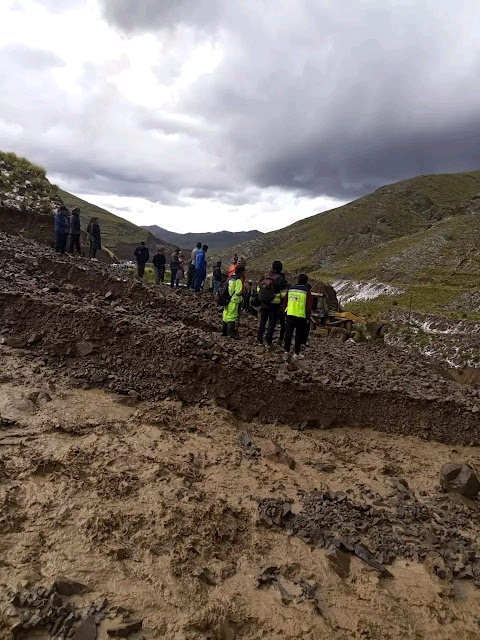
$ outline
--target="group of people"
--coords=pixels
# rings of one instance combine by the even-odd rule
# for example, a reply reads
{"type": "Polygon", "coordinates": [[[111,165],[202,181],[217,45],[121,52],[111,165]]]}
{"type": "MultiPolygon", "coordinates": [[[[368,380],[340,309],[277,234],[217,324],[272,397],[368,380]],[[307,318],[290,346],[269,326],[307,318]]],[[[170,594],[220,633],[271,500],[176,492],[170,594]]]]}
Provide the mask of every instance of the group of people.
{"type": "MultiPolygon", "coordinates": [[[[70,213],[65,205],[61,205],[54,217],[55,241],[55,251],[64,255],[67,249],[68,239],[70,235],[69,249],[71,254],[77,253],[82,256],[81,237],[81,222],[80,218],[81,210],[75,207],[70,213]]],[[[102,249],[101,240],[101,233],[98,217],[92,217],[88,225],[86,230],[89,247],[89,257],[93,259],[96,258],[97,251],[102,249]]]]}
{"type": "Polygon", "coordinates": [[[226,278],[219,280],[222,263],[218,262],[214,271],[214,290],[223,306],[223,318],[222,335],[230,337],[237,337],[240,312],[243,307],[255,315],[259,315],[259,323],[256,342],[270,350],[273,346],[275,328],[280,324],[279,344],[283,346],[286,353],[290,353],[293,337],[295,333],[294,356],[295,360],[303,358],[301,351],[308,339],[312,306],[312,295],[307,275],[300,274],[295,285],[291,286],[287,283],[281,261],[274,261],[271,270],[262,277],[256,287],[251,279],[245,284],[246,260],[235,256],[226,278]],[[216,281],[220,286],[215,286],[216,281]]]}
{"type": "MultiPolygon", "coordinates": [[[[206,279],[207,273],[207,265],[206,254],[208,250],[208,245],[198,242],[196,246],[192,251],[187,265],[184,256],[179,247],[176,246],[170,258],[170,287],[179,287],[185,278],[185,271],[187,276],[187,288],[191,288],[199,292],[202,288],[206,279]]],[[[164,283],[167,262],[164,247],[159,247],[152,260],[155,276],[155,280],[157,284],[164,283]]],[[[150,259],[150,255],[148,247],[146,247],[145,242],[141,242],[139,246],[135,249],[134,255],[137,261],[137,273],[140,279],[144,278],[145,267],[150,259]]]]}

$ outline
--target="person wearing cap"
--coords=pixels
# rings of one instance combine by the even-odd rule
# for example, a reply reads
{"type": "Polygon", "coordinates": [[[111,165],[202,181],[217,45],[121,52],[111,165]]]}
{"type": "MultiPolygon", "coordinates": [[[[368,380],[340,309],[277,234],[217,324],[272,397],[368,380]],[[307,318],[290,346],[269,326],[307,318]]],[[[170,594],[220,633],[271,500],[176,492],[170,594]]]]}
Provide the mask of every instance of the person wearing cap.
{"type": "Polygon", "coordinates": [[[303,354],[301,354],[301,347],[306,341],[307,329],[310,318],[312,307],[312,297],[310,289],[308,287],[308,277],[304,274],[299,274],[296,285],[288,289],[284,304],[285,308],[286,325],[285,338],[285,352],[289,354],[294,331],[295,335],[294,359],[303,359],[303,354]]]}

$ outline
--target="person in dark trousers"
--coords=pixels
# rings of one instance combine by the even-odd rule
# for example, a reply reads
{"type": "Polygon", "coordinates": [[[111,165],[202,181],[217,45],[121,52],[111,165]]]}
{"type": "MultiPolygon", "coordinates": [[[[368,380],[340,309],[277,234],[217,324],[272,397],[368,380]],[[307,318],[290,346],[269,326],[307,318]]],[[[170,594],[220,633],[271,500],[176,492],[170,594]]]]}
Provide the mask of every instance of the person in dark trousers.
{"type": "Polygon", "coordinates": [[[137,262],[137,273],[139,278],[143,279],[145,268],[146,263],[148,262],[150,257],[148,248],[146,247],[145,242],[142,241],[139,246],[135,249],[134,254],[136,258],[137,262]]]}
{"type": "Polygon", "coordinates": [[[90,226],[90,257],[95,260],[96,258],[97,251],[102,249],[101,238],[101,232],[99,222],[99,218],[95,217],[92,222],[90,226]]]}
{"type": "Polygon", "coordinates": [[[80,242],[81,236],[80,209],[78,208],[74,208],[71,215],[70,220],[70,253],[72,253],[76,250],[79,255],[81,255],[81,246],[80,242]]]}
{"type": "Polygon", "coordinates": [[[194,289],[196,292],[200,292],[202,285],[206,278],[207,263],[206,258],[206,253],[208,249],[208,245],[204,245],[198,252],[196,257],[196,261],[194,279],[194,289]]]}
{"type": "Polygon", "coordinates": [[[171,280],[170,284],[171,288],[175,287],[177,273],[180,267],[180,257],[179,259],[180,250],[177,246],[171,256],[170,266],[171,272],[171,280]]]}
{"type": "Polygon", "coordinates": [[[155,278],[156,284],[164,283],[165,270],[166,264],[166,260],[164,251],[164,247],[159,247],[156,254],[154,256],[152,261],[153,263],[155,274],[155,278]]]}
{"type": "Polygon", "coordinates": [[[57,253],[64,254],[66,249],[68,235],[70,230],[70,223],[68,215],[68,210],[63,204],[55,215],[54,223],[55,225],[55,250],[57,253]]]}
{"type": "Polygon", "coordinates": [[[221,261],[217,261],[216,265],[213,270],[213,291],[214,295],[220,291],[220,287],[222,280],[223,276],[222,271],[222,263],[221,261]]]}
{"type": "Polygon", "coordinates": [[[250,303],[251,297],[255,292],[256,288],[254,284],[252,279],[250,279],[245,287],[244,298],[244,305],[243,305],[245,310],[248,311],[250,307],[250,303]]]}
{"type": "Polygon", "coordinates": [[[285,336],[285,352],[289,354],[294,331],[295,335],[294,359],[302,359],[305,357],[301,353],[301,347],[306,341],[307,326],[310,320],[312,305],[312,296],[307,284],[309,278],[304,274],[300,274],[296,285],[288,289],[285,301],[286,329],[285,336]]]}
{"type": "Polygon", "coordinates": [[[258,344],[263,344],[265,331],[268,323],[268,329],[266,335],[266,346],[271,349],[275,328],[278,320],[280,307],[286,295],[287,284],[284,276],[282,272],[283,266],[280,261],[274,261],[270,272],[265,274],[257,288],[257,292],[260,303],[260,318],[257,338],[258,344]]]}
{"type": "Polygon", "coordinates": [[[196,247],[192,250],[187,272],[187,288],[193,288],[195,269],[196,261],[196,257],[198,252],[202,246],[202,242],[197,242],[196,247]]]}

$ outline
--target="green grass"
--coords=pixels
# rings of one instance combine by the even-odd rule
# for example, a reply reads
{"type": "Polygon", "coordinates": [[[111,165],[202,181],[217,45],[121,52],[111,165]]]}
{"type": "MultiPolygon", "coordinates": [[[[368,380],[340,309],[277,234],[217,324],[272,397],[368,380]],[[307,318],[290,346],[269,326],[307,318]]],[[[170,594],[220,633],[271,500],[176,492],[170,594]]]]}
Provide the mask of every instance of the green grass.
{"type": "Polygon", "coordinates": [[[24,157],[19,156],[12,152],[4,152],[0,151],[0,161],[3,161],[8,164],[12,165],[15,172],[29,172],[34,177],[36,177],[42,180],[46,180],[46,170],[41,166],[33,163],[24,157]]]}
{"type": "Polygon", "coordinates": [[[460,289],[455,287],[425,284],[425,285],[406,285],[404,293],[393,296],[382,295],[372,300],[362,301],[354,301],[344,305],[344,308],[368,317],[379,317],[392,310],[417,311],[423,313],[435,315],[443,315],[455,319],[466,319],[474,321],[480,321],[480,313],[469,311],[460,307],[454,309],[450,308],[462,295],[472,289],[460,289]]]}

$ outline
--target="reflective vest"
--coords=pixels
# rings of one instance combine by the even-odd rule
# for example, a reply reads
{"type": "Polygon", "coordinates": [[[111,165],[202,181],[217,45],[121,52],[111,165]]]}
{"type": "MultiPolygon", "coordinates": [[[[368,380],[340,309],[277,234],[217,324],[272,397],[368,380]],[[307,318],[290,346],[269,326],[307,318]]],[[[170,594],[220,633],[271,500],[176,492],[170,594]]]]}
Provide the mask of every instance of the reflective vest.
{"type": "Polygon", "coordinates": [[[287,299],[286,316],[293,316],[301,318],[306,318],[307,300],[307,288],[300,285],[289,289],[287,295],[287,299]]]}

